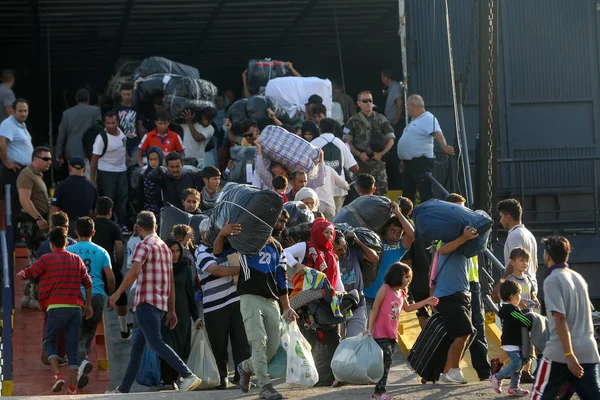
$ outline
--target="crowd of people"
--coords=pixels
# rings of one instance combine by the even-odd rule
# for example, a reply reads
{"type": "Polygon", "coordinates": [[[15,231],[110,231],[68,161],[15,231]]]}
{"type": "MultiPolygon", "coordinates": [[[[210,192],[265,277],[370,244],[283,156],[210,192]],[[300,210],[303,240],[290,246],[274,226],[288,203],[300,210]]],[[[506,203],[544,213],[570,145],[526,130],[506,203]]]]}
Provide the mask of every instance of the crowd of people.
{"type": "MultiPolygon", "coordinates": [[[[457,239],[443,243],[423,243],[410,217],[418,193],[421,203],[434,197],[430,180],[425,175],[433,170],[435,141],[446,156],[454,155],[435,116],[425,110],[424,100],[417,94],[408,97],[406,109],[412,122],[405,126],[403,89],[388,70],[381,71],[382,83],[389,89],[384,114],[374,111],[373,95],[368,90],[358,93],[355,105],[339,85],[334,85],[334,99],[342,106],[344,126],[330,117],[318,96],[311,96],[294,126],[282,126],[320,149],[316,176],[264,161],[258,123],[249,119],[234,127],[224,113],[234,99],[229,90],[217,98],[217,107],[197,115],[185,110],[178,125],[160,107],[149,119],[132,106],[132,86],[122,85],[118,105],[101,114],[100,108],[89,104],[90,94],[85,88],[76,92],[77,105],[64,112],[55,149],[33,145],[26,125],[29,109],[27,101],[12,95],[15,73],[5,69],[0,87],[0,154],[2,184],[13,184],[13,224],[29,249],[31,264],[17,275],[27,283],[21,306],[44,311],[43,359],[51,366],[54,382],[51,391],[74,394],[88,384],[92,365],[86,358],[106,305],[118,314],[121,339],[132,341],[129,365],[123,379],[113,393],[129,393],[140,367],[146,345],[160,357],[163,384],[186,392],[198,388],[202,381],[185,363],[190,353],[192,329],[206,329],[220,377],[218,389],[227,389],[229,372],[244,393],[250,391],[254,374],[261,398],[271,400],[283,398],[272,385],[267,366],[280,347],[282,321],[301,324],[298,313],[289,304],[309,272],[322,273],[336,293],[358,291],[358,306],[344,323],[317,334],[301,329],[309,343],[326,346],[329,357],[343,338],[371,334],[383,351],[384,374],[372,393],[375,400],[390,399],[386,387],[403,311],[416,311],[423,328],[434,311],[441,315],[451,342],[440,379],[445,384],[467,384],[459,365],[468,345],[479,380],[490,380],[495,392],[502,393],[502,379],[510,377],[509,396],[529,396],[520,383],[533,383],[532,399],[551,399],[567,383],[583,400],[599,397],[598,358],[586,281],[567,264],[571,248],[567,239],[553,236],[542,241],[546,275],[543,288],[549,335],[535,374],[530,361],[522,358],[521,327],[532,328],[531,313],[538,309],[537,240],[522,223],[522,206],[514,199],[502,200],[497,207],[502,225],[509,233],[504,249],[506,271],[492,295],[501,305],[503,359],[488,359],[477,257],[467,259],[459,249],[479,234],[469,226],[457,239]],[[252,186],[277,192],[284,201],[302,202],[314,216],[309,240],[297,242],[285,232],[291,215],[283,209],[266,245],[255,255],[243,255],[228,240],[253,227],[227,222],[212,241],[208,218],[197,227],[174,225],[168,238],[157,235],[161,209],[168,203],[191,215],[209,214],[218,202],[220,189],[235,166],[228,155],[235,146],[256,147],[252,186]],[[389,181],[402,177],[403,196],[391,202],[390,217],[381,233],[382,251],[379,255],[352,231],[343,232],[331,220],[353,198],[388,194],[389,181]],[[55,161],[68,164],[69,177],[58,184],[51,197],[43,177],[55,161]],[[362,261],[379,266],[375,278],[366,284],[361,266],[362,261]],[[86,141],[87,132],[102,120],[97,135],[86,141]],[[228,371],[228,341],[236,367],[228,371]],[[68,364],[69,376],[63,379],[60,366],[68,364]],[[130,312],[134,314],[136,334],[132,332],[130,312]]],[[[318,384],[339,386],[326,362],[318,384]]],[[[453,193],[445,200],[465,207],[465,198],[453,193]]],[[[272,112],[268,114],[273,125],[283,125],[272,112]]]]}

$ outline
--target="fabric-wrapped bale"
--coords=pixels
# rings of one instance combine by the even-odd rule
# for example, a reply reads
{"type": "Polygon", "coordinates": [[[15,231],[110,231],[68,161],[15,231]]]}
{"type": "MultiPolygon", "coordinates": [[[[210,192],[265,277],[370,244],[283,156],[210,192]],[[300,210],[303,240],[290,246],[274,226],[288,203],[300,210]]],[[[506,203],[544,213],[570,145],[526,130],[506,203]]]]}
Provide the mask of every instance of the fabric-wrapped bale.
{"type": "Polygon", "coordinates": [[[280,127],[269,124],[262,132],[260,136],[262,147],[263,156],[268,159],[279,163],[286,167],[290,173],[297,171],[302,171],[306,172],[309,178],[315,177],[318,170],[317,167],[320,161],[320,155],[319,150],[314,147],[308,142],[302,138],[280,127]]]}
{"type": "Polygon", "coordinates": [[[268,82],[272,79],[285,76],[289,74],[289,71],[285,62],[267,59],[259,60],[253,59],[248,62],[247,73],[247,79],[248,89],[251,94],[257,94],[263,92],[268,82]]]}
{"type": "Polygon", "coordinates": [[[261,128],[269,124],[270,120],[267,114],[267,109],[271,109],[277,118],[284,121],[288,119],[287,115],[284,109],[279,105],[277,101],[269,97],[260,95],[256,95],[247,100],[246,107],[246,113],[248,118],[256,120],[261,128]]]}
{"type": "Polygon", "coordinates": [[[332,86],[331,81],[314,77],[301,77],[290,76],[281,78],[271,79],[268,83],[264,94],[274,99],[284,108],[290,118],[293,118],[297,111],[306,111],[306,104],[311,95],[316,94],[320,96],[323,100],[323,104],[327,110],[327,116],[331,118],[333,109],[332,86]]]}
{"type": "Polygon", "coordinates": [[[194,79],[200,79],[200,74],[197,68],[184,64],[172,61],[166,58],[154,56],[143,60],[135,70],[133,76],[134,80],[158,73],[164,73],[187,76],[194,79]]]}
{"type": "MultiPolygon", "coordinates": [[[[379,235],[368,228],[358,227],[352,227],[346,223],[335,224],[337,230],[339,230],[346,235],[350,232],[354,232],[359,241],[366,246],[375,251],[381,260],[383,253],[383,244],[379,235]]],[[[363,259],[360,263],[361,270],[365,287],[370,287],[376,278],[380,267],[380,262],[373,264],[363,259]]],[[[357,247],[353,242],[346,237],[349,246],[357,247]]]]}
{"type": "Polygon", "coordinates": [[[253,175],[247,176],[247,167],[249,160],[254,166],[254,160],[256,153],[256,147],[252,146],[234,146],[230,148],[230,155],[235,167],[230,172],[228,182],[243,183],[251,183],[253,175]]]}
{"type": "Polygon", "coordinates": [[[228,183],[220,193],[210,218],[211,226],[208,233],[208,239],[212,244],[228,219],[230,224],[241,224],[242,231],[239,235],[231,236],[227,239],[232,247],[242,254],[251,255],[257,254],[266,244],[278,219],[283,207],[283,202],[281,198],[276,192],[268,190],[260,190],[252,186],[234,183],[228,183]]]}
{"type": "Polygon", "coordinates": [[[298,225],[304,223],[311,223],[315,220],[314,214],[308,207],[307,205],[300,201],[290,201],[285,203],[283,207],[289,214],[289,219],[286,225],[290,228],[298,225]]]}
{"type": "Polygon", "coordinates": [[[198,117],[202,111],[211,108],[216,109],[216,105],[213,101],[205,100],[192,99],[171,95],[167,95],[164,100],[163,105],[173,121],[182,121],[182,114],[184,110],[189,110],[198,117]]]}
{"type": "Polygon", "coordinates": [[[201,238],[199,231],[199,226],[202,220],[208,218],[208,215],[202,214],[198,215],[194,215],[187,213],[168,203],[161,208],[160,217],[159,236],[164,240],[170,237],[174,226],[178,224],[185,224],[190,226],[194,231],[194,237],[195,243],[200,243],[201,238]]]}
{"type": "Polygon", "coordinates": [[[231,105],[227,111],[227,117],[230,119],[232,123],[238,122],[242,122],[248,118],[246,110],[246,106],[249,100],[244,98],[236,101],[231,105]]]}
{"type": "Polygon", "coordinates": [[[336,224],[345,223],[352,227],[362,227],[370,229],[376,233],[380,233],[391,216],[391,201],[387,197],[370,195],[372,196],[363,196],[358,198],[348,205],[342,208],[338,214],[334,217],[332,222],[336,224]]]}
{"type": "Polygon", "coordinates": [[[166,74],[153,74],[139,81],[136,90],[141,100],[147,102],[151,102],[158,98],[168,95],[172,95],[189,99],[204,100],[214,102],[217,94],[217,89],[215,85],[208,81],[201,79],[195,79],[185,76],[166,74]]]}
{"type": "Polygon", "coordinates": [[[440,240],[443,242],[449,242],[457,238],[462,235],[465,227],[469,226],[475,228],[480,236],[467,242],[457,249],[466,257],[473,257],[483,250],[488,241],[493,223],[493,220],[484,212],[480,210],[474,211],[462,206],[436,199],[431,199],[415,208],[412,214],[415,224],[415,231],[418,238],[427,242],[434,240],[440,240]]]}

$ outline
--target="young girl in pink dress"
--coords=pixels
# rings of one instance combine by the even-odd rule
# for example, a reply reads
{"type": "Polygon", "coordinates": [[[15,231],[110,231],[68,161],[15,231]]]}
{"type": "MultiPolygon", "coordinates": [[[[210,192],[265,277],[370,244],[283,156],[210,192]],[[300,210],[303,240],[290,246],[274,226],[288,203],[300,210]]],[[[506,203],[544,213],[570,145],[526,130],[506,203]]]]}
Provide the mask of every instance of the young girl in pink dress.
{"type": "Polygon", "coordinates": [[[391,399],[386,392],[386,387],[388,375],[392,362],[392,356],[397,345],[400,311],[411,312],[427,305],[435,306],[438,302],[438,298],[432,297],[414,304],[407,304],[407,288],[412,279],[412,269],[405,264],[397,262],[391,265],[385,276],[383,285],[377,293],[369,319],[368,331],[382,349],[384,357],[384,373],[381,379],[376,385],[372,400],[387,400],[391,399]]]}

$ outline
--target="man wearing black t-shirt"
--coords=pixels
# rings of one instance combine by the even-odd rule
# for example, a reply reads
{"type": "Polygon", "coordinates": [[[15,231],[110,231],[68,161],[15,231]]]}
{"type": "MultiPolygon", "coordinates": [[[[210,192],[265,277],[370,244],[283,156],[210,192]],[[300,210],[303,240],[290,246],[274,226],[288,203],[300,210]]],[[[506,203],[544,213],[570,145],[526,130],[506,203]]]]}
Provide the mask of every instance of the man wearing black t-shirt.
{"type": "MultiPolygon", "coordinates": [[[[123,282],[123,275],[121,271],[124,259],[124,242],[121,230],[115,222],[111,220],[112,216],[113,201],[107,197],[101,197],[97,200],[96,207],[96,211],[97,217],[94,221],[96,233],[92,238],[93,242],[106,250],[111,258],[111,264],[115,278],[117,288],[123,282]]],[[[131,336],[131,326],[127,326],[127,297],[125,291],[116,303],[122,339],[129,339],[131,336]]],[[[106,281],[104,287],[108,287],[106,281]]]]}
{"type": "Polygon", "coordinates": [[[120,94],[122,102],[115,107],[115,112],[117,113],[119,122],[119,127],[126,136],[126,149],[131,158],[134,159],[137,152],[137,148],[140,142],[140,136],[138,133],[138,127],[140,120],[140,118],[136,110],[132,109],[132,92],[133,88],[131,84],[126,83],[121,86],[120,94]]]}

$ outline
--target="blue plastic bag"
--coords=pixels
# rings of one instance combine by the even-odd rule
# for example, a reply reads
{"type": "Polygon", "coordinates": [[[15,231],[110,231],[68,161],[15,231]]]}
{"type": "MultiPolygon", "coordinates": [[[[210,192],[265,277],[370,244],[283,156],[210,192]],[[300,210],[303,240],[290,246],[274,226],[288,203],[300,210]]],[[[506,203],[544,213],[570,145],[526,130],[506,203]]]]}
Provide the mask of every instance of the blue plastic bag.
{"type": "Polygon", "coordinates": [[[280,345],[276,354],[270,361],[268,364],[268,373],[271,378],[283,378],[286,376],[287,362],[287,355],[285,351],[281,345],[280,345]]]}
{"type": "MultiPolygon", "coordinates": [[[[151,348],[146,344],[140,368],[138,371],[136,378],[137,383],[144,386],[151,387],[160,385],[161,381],[161,372],[160,359],[158,355],[149,349],[151,348]]],[[[135,340],[135,335],[142,334],[138,329],[134,329],[132,333],[132,340],[135,340]]]]}

